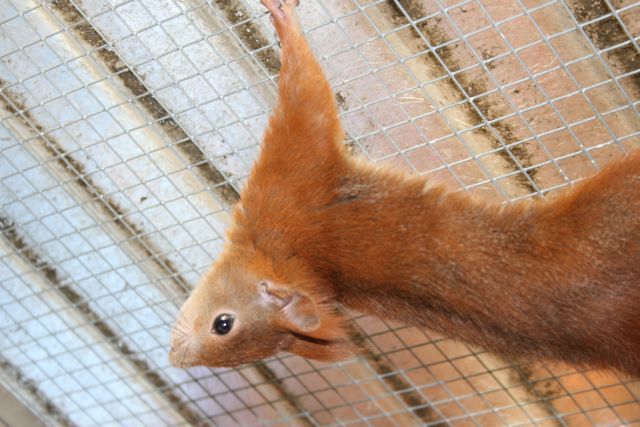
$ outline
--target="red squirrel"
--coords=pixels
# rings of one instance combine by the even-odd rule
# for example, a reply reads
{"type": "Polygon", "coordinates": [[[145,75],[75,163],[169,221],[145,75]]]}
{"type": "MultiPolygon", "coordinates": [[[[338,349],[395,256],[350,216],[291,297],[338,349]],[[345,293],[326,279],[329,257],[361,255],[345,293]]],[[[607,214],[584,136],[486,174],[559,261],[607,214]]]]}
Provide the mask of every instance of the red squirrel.
{"type": "Polygon", "coordinates": [[[170,359],[175,366],[233,366],[262,359],[283,351],[322,361],[340,361],[355,354],[341,307],[425,327],[509,357],[555,360],[579,366],[614,369],[632,376],[640,377],[640,152],[636,151],[553,198],[504,205],[480,203],[463,194],[430,184],[423,178],[375,166],[346,154],[334,95],[296,20],[294,0],[261,0],[270,12],[282,47],[279,102],[269,122],[261,152],[235,210],[225,250],[183,306],[172,336],[170,359]]]}

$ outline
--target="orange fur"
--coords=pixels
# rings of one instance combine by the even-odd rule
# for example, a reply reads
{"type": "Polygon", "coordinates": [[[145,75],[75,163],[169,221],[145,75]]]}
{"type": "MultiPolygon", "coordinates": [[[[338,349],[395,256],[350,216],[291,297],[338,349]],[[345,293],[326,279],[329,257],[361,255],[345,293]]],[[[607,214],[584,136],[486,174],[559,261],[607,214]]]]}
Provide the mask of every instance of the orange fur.
{"type": "Polygon", "coordinates": [[[382,169],[349,158],[341,146],[343,136],[332,91],[293,17],[293,1],[262,0],[272,13],[282,44],[282,68],[279,86],[280,101],[269,123],[262,151],[235,212],[226,250],[186,302],[173,336],[171,358],[175,365],[229,366],[261,359],[285,350],[322,361],[340,360],[354,353],[337,306],[346,306],[367,313],[427,327],[508,356],[559,360],[578,365],[613,368],[639,377],[640,373],[640,153],[634,153],[552,199],[503,206],[478,204],[463,194],[450,192],[437,186],[426,188],[422,178],[382,169]],[[237,321],[229,335],[216,335],[210,331],[213,320],[221,312],[234,312],[237,321]]]}

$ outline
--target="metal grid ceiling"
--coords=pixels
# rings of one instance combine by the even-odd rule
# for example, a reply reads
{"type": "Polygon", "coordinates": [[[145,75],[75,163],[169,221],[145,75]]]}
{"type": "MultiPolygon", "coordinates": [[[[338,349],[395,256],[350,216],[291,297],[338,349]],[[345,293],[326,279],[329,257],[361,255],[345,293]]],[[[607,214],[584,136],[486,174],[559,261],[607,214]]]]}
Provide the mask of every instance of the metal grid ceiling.
{"type": "MultiPolygon", "coordinates": [[[[351,426],[472,425],[640,425],[640,383],[608,372],[578,371],[563,366],[509,361],[424,330],[360,315],[353,316],[362,334],[362,357],[339,364],[321,364],[286,354],[239,369],[174,369],[167,361],[170,326],[181,302],[220,251],[231,205],[235,202],[256,154],[270,109],[275,103],[279,51],[267,18],[257,0],[0,0],[0,380],[49,425],[109,426],[214,425],[347,425],[351,426]]],[[[640,145],[640,1],[629,0],[302,0],[301,21],[335,89],[350,148],[375,162],[390,163],[489,199],[507,201],[547,193],[597,171],[605,163],[640,145]]]]}

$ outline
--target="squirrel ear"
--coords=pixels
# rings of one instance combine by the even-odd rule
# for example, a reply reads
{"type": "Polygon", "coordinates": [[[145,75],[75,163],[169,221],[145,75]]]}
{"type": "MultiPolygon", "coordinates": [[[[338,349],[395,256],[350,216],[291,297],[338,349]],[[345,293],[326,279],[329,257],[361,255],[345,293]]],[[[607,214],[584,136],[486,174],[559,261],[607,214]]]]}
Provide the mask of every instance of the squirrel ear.
{"type": "Polygon", "coordinates": [[[309,296],[301,294],[286,287],[278,286],[272,284],[263,282],[259,286],[260,295],[266,303],[278,308],[283,315],[287,327],[293,331],[303,332],[310,332],[315,330],[321,325],[320,316],[316,305],[309,296]]]}

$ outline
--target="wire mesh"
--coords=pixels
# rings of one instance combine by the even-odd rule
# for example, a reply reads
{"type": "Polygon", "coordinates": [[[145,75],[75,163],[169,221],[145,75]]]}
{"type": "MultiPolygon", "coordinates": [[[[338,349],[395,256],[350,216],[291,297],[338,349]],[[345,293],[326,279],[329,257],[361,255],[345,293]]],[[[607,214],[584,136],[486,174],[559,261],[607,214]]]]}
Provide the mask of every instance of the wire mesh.
{"type": "MultiPolygon", "coordinates": [[[[275,101],[279,51],[267,18],[257,1],[233,0],[0,0],[0,234],[0,381],[49,425],[342,425],[347,426],[466,425],[640,425],[640,383],[611,373],[575,369],[532,361],[504,361],[489,353],[420,329],[352,313],[362,337],[362,357],[337,364],[323,364],[284,354],[240,369],[174,369],[167,360],[170,327],[185,296],[220,252],[229,215],[257,153],[267,117],[275,101]]],[[[393,164],[476,195],[505,202],[544,195],[582,178],[640,144],[640,2],[631,0],[326,0],[302,0],[301,22],[333,85],[350,148],[375,162],[393,164]]]]}

